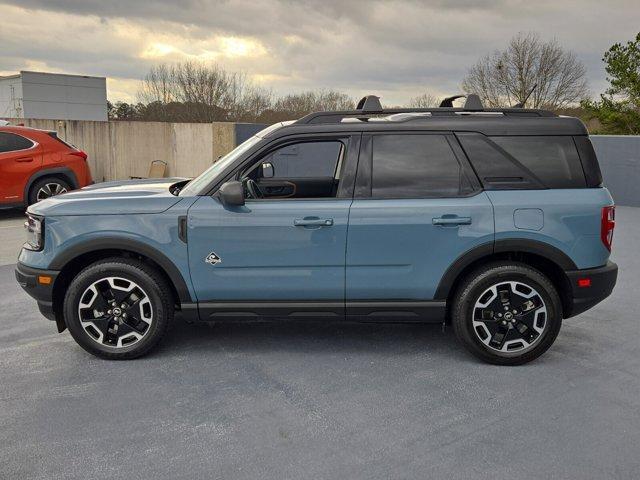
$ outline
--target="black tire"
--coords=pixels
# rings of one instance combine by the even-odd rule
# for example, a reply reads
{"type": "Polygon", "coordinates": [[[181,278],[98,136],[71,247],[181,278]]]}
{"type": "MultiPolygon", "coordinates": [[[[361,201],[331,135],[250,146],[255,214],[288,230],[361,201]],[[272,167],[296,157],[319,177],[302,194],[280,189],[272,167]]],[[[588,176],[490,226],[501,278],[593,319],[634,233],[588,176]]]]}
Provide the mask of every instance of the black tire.
{"type": "MultiPolygon", "coordinates": [[[[64,301],[64,319],[71,334],[77,343],[88,352],[102,358],[115,360],[136,358],[146,354],[160,342],[166,333],[174,315],[174,303],[170,289],[159,272],[142,262],[134,259],[116,257],[99,261],[87,267],[76,276],[68,287],[64,301]],[[86,291],[100,281],[99,285],[109,285],[109,279],[117,278],[120,286],[124,285],[128,288],[133,284],[141,290],[131,290],[138,296],[129,298],[132,304],[131,310],[121,310],[133,312],[126,321],[121,317],[114,317],[111,313],[102,315],[93,326],[89,323],[84,326],[80,318],[80,303],[87,294],[90,301],[93,296],[86,291]],[[136,339],[130,344],[124,344],[124,340],[120,339],[122,346],[107,343],[117,337],[104,330],[109,326],[119,322],[118,331],[123,332],[125,327],[130,330],[130,335],[134,334],[133,328],[129,326],[129,322],[144,326],[140,338],[136,339]],[[143,302],[149,316],[149,324],[134,320],[135,306],[142,316],[143,302]]],[[[131,292],[122,292],[117,288],[111,288],[111,296],[115,293],[126,295],[131,292]]],[[[95,312],[93,305],[89,308],[83,309],[95,312]]],[[[126,341],[132,341],[130,336],[126,341]]]]}
{"type": "MultiPolygon", "coordinates": [[[[39,193],[42,189],[46,190],[49,185],[56,185],[58,188],[67,192],[72,190],[73,187],[66,181],[56,176],[49,176],[37,180],[30,188],[28,196],[28,204],[31,205],[45,198],[38,198],[39,193]]],[[[52,196],[56,195],[54,187],[48,189],[53,194],[52,196]]]]}
{"type": "Polygon", "coordinates": [[[555,287],[547,277],[536,269],[521,263],[513,262],[496,262],[482,267],[470,273],[456,291],[452,312],[452,323],[457,337],[472,354],[489,363],[501,365],[518,365],[530,362],[544,353],[554,342],[560,330],[562,321],[562,311],[561,300],[555,287]],[[522,292],[512,291],[514,287],[526,292],[526,287],[532,288],[535,294],[532,303],[540,306],[536,307],[527,302],[521,303],[518,315],[510,313],[519,309],[515,306],[520,302],[522,292]],[[513,299],[514,310],[501,308],[510,304],[513,299]],[[527,327],[526,322],[530,327],[541,328],[541,333],[527,327]],[[501,351],[514,345],[514,351],[501,351]],[[518,342],[518,337],[526,337],[525,341],[518,342]],[[487,326],[495,330],[492,334],[487,326]],[[502,303],[504,298],[508,299],[506,303],[502,303]],[[496,285],[495,291],[489,291],[496,285]],[[509,314],[509,321],[505,320],[509,314]],[[504,282],[517,282],[511,284],[504,282]],[[492,308],[496,305],[500,308],[492,308]]]}

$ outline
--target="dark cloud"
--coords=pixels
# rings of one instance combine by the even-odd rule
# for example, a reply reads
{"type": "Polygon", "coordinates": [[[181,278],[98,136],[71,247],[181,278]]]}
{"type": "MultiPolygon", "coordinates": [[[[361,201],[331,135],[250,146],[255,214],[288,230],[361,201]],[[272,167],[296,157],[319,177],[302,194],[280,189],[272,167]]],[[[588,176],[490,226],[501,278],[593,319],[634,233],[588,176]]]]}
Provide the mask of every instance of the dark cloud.
{"type": "Polygon", "coordinates": [[[2,70],[17,69],[31,63],[42,64],[58,69],[139,80],[153,63],[164,60],[174,60],[206,50],[205,44],[215,35],[248,38],[258,41],[264,51],[254,58],[222,58],[218,60],[228,68],[272,78],[275,91],[320,87],[344,89],[355,95],[373,89],[385,92],[393,102],[401,101],[426,89],[441,93],[456,92],[467,68],[481,55],[503,47],[509,38],[520,31],[538,31],[543,38],[555,38],[565,47],[574,51],[587,67],[593,92],[604,89],[604,74],[601,61],[602,54],[612,43],[629,39],[640,29],[640,5],[637,0],[605,2],[593,0],[539,0],[535,2],[520,0],[414,0],[394,1],[372,0],[223,0],[217,1],[189,0],[177,2],[173,0],[129,1],[121,0],[0,0],[0,13],[11,10],[11,18],[26,22],[42,21],[37,35],[27,41],[3,21],[0,33],[2,70]],[[144,42],[156,38],[161,43],[180,38],[187,47],[161,58],[150,58],[140,54],[144,42]],[[64,22],[64,15],[74,15],[83,20],[79,26],[75,23],[66,30],[53,22],[64,22]],[[51,12],[52,20],[32,20],[33,14],[51,12]],[[123,29],[144,31],[144,37],[127,36],[123,29]]]}

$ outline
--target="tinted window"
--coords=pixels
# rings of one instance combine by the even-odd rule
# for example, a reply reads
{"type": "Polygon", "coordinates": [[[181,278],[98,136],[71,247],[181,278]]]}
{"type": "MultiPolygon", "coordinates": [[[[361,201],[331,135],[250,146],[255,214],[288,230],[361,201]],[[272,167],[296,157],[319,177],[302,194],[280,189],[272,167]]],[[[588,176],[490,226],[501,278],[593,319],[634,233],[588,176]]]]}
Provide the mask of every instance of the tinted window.
{"type": "Polygon", "coordinates": [[[510,189],[529,189],[544,188],[543,184],[539,183],[532,175],[512,158],[502,153],[496,145],[488,140],[484,135],[475,133],[458,133],[457,136],[466,154],[477,173],[485,189],[493,190],[510,189]]]}
{"type": "Polygon", "coordinates": [[[274,178],[307,178],[334,177],[342,149],[342,143],[337,141],[331,141],[329,142],[313,142],[301,143],[280,148],[262,159],[262,163],[268,162],[272,163],[274,170],[274,178]]]}
{"type": "Polygon", "coordinates": [[[582,187],[586,186],[584,174],[580,160],[572,137],[552,136],[510,136],[506,137],[491,137],[492,141],[498,145],[540,179],[547,188],[563,188],[582,187]]]}
{"type": "Polygon", "coordinates": [[[33,147],[33,142],[21,136],[15,134],[4,132],[0,132],[0,152],[7,152],[26,149],[33,147]]]}
{"type": "Polygon", "coordinates": [[[591,140],[586,136],[575,136],[573,138],[577,148],[585,175],[587,186],[592,187],[598,187],[602,185],[603,179],[597,158],[591,140]]]}
{"type": "Polygon", "coordinates": [[[372,196],[380,198],[414,198],[456,196],[471,190],[470,185],[445,136],[439,135],[420,135],[401,134],[397,135],[373,135],[372,180],[372,196]]]}

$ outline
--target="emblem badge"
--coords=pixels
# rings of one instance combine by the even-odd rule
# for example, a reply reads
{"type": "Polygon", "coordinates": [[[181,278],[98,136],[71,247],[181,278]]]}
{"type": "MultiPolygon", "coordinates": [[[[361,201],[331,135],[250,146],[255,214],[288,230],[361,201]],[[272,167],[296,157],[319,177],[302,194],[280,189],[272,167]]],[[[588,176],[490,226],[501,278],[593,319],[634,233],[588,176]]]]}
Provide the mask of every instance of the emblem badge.
{"type": "Polygon", "coordinates": [[[205,258],[205,262],[212,265],[215,265],[222,262],[221,258],[214,252],[212,252],[205,258]]]}

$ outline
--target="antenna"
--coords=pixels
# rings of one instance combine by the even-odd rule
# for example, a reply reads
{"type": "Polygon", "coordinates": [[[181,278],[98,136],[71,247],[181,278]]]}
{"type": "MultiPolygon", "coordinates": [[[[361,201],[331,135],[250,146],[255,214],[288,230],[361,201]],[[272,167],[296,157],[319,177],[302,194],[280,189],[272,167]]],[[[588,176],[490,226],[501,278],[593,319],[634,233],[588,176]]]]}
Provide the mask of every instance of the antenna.
{"type": "Polygon", "coordinates": [[[525,105],[528,100],[532,94],[536,89],[538,85],[539,84],[535,84],[526,96],[524,100],[524,101],[518,103],[511,108],[525,108],[525,105]]]}

